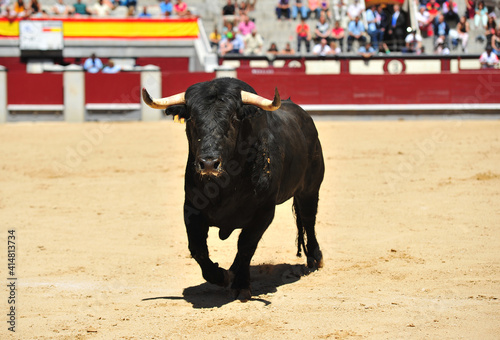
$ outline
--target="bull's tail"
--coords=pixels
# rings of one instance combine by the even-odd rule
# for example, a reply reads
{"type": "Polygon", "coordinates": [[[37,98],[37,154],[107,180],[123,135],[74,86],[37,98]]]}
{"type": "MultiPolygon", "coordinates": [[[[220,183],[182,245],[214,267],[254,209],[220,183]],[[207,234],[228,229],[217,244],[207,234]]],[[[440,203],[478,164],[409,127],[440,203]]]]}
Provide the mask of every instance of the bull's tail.
{"type": "Polygon", "coordinates": [[[298,232],[296,241],[298,250],[297,251],[297,257],[301,257],[301,255],[302,249],[307,257],[308,255],[308,251],[306,245],[306,232],[301,219],[300,210],[296,199],[294,197],[293,207],[293,211],[295,215],[298,232]]]}

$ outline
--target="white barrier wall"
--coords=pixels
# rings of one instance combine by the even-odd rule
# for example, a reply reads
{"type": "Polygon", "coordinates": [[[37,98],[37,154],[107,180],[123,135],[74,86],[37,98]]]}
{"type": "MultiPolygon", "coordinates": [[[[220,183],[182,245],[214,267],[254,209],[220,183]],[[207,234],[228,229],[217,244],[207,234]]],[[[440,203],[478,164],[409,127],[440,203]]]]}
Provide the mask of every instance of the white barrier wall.
{"type": "Polygon", "coordinates": [[[64,106],[63,113],[66,122],[85,122],[85,76],[83,70],[73,71],[65,71],[63,75],[64,101],[64,106]]]}
{"type": "MultiPolygon", "coordinates": [[[[157,98],[162,98],[162,87],[161,72],[156,70],[154,71],[145,71],[141,72],[141,89],[146,88],[148,92],[152,97],[157,98]]],[[[157,121],[161,119],[163,114],[163,110],[154,109],[146,105],[141,97],[141,121],[157,121]]]]}

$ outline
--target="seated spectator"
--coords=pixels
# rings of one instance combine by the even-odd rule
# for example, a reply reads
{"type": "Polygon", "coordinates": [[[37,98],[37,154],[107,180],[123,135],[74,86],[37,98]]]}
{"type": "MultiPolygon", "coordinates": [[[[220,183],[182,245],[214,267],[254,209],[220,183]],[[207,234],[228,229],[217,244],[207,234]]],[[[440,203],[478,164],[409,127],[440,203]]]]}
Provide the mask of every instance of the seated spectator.
{"type": "Polygon", "coordinates": [[[495,68],[497,67],[499,62],[498,57],[497,55],[492,52],[492,48],[489,44],[488,46],[487,44],[485,52],[482,53],[479,59],[481,66],[482,69],[488,69],[495,68]]]}
{"type": "Polygon", "coordinates": [[[295,6],[294,4],[291,8],[291,16],[293,20],[296,20],[297,17],[300,13],[301,18],[307,18],[308,13],[308,9],[306,5],[304,4],[305,0],[295,0],[295,6]]]}
{"type": "Polygon", "coordinates": [[[367,32],[370,37],[370,41],[373,47],[377,52],[379,49],[379,43],[383,41],[384,33],[381,29],[381,16],[377,9],[377,5],[373,4],[366,12],[366,18],[368,25],[367,32]]]}
{"type": "Polygon", "coordinates": [[[245,15],[242,15],[241,17],[242,19],[238,26],[238,30],[239,32],[242,36],[246,36],[250,34],[256,27],[254,22],[252,21],[250,21],[249,17],[245,15]]]}
{"type": "Polygon", "coordinates": [[[349,22],[348,29],[348,35],[347,39],[348,47],[347,52],[350,52],[352,48],[352,45],[355,40],[359,42],[360,46],[366,42],[366,37],[364,36],[365,30],[363,23],[360,21],[360,17],[359,16],[354,18],[354,20],[349,22]]]}
{"type": "Polygon", "coordinates": [[[284,49],[279,52],[279,54],[286,55],[294,55],[295,53],[295,51],[292,47],[291,49],[291,44],[288,42],[287,42],[284,49]]]}
{"type": "Polygon", "coordinates": [[[327,42],[328,41],[324,38],[322,38],[319,43],[314,46],[312,51],[314,55],[325,56],[331,49],[327,42]]]}
{"type": "Polygon", "coordinates": [[[423,37],[428,37],[433,35],[433,30],[432,26],[429,12],[427,11],[425,6],[421,5],[419,8],[419,10],[416,14],[416,19],[420,30],[423,37]]]}
{"type": "Polygon", "coordinates": [[[456,1],[454,0],[447,0],[447,1],[443,3],[442,12],[445,16],[445,20],[455,22],[453,23],[457,23],[461,20],[460,19],[458,12],[458,5],[456,1]]]}
{"type": "Polygon", "coordinates": [[[222,13],[224,21],[224,22],[229,21],[234,21],[236,17],[235,16],[236,12],[236,8],[232,1],[233,0],[227,0],[227,1],[226,5],[222,8],[222,13]]]}
{"type": "Polygon", "coordinates": [[[473,19],[475,14],[475,1],[473,0],[466,0],[466,14],[467,19],[473,19]]]}
{"type": "Polygon", "coordinates": [[[301,43],[304,42],[306,49],[307,53],[309,53],[310,49],[311,34],[310,29],[304,18],[301,18],[301,23],[297,25],[296,29],[297,37],[297,49],[298,53],[300,53],[301,47],[301,43]]]}
{"type": "Polygon", "coordinates": [[[435,29],[434,34],[436,37],[435,46],[435,50],[437,54],[449,54],[448,42],[449,28],[449,27],[444,18],[444,14],[440,14],[438,18],[438,22],[435,26],[435,29]]]}
{"type": "Polygon", "coordinates": [[[320,16],[323,12],[324,13],[328,21],[331,21],[332,19],[332,13],[329,6],[328,1],[321,1],[320,6],[320,16]]]}
{"type": "Polygon", "coordinates": [[[82,0],[76,0],[76,2],[77,3],[73,4],[73,14],[82,15],[86,15],[90,14],[85,3],[82,3],[82,0]]]}
{"type": "Polygon", "coordinates": [[[434,26],[434,34],[436,38],[440,38],[441,37],[444,43],[447,43],[447,41],[449,33],[449,27],[445,20],[444,15],[440,14],[437,21],[434,26]]]}
{"type": "Polygon", "coordinates": [[[214,30],[211,32],[209,36],[210,44],[213,50],[217,51],[219,48],[219,44],[221,40],[221,34],[219,34],[217,27],[214,27],[214,30]]]}
{"type": "Polygon", "coordinates": [[[406,36],[405,41],[405,46],[402,51],[402,52],[407,53],[414,53],[419,54],[421,53],[422,45],[422,36],[415,30],[414,29],[411,33],[406,36]]]}
{"type": "MultiPolygon", "coordinates": [[[[106,66],[102,69],[102,73],[113,74],[117,73],[121,71],[121,67],[117,65],[116,66],[112,60],[109,60],[106,66]]],[[[145,5],[144,7],[146,7],[145,5]]]]}
{"type": "MultiPolygon", "coordinates": [[[[461,43],[462,51],[466,52],[467,45],[469,36],[470,26],[466,16],[465,15],[460,18],[460,20],[456,26],[456,30],[458,35],[458,39],[461,43]]],[[[453,42],[454,46],[458,45],[458,41],[453,42]]]]}
{"type": "MultiPolygon", "coordinates": [[[[135,15],[137,4],[137,0],[123,0],[124,2],[124,6],[128,8],[128,17],[131,17],[135,15]]],[[[115,5],[112,9],[116,8],[116,6],[115,5]]]]}
{"type": "Polygon", "coordinates": [[[328,44],[328,42],[329,42],[331,30],[329,22],[327,20],[325,12],[321,12],[319,19],[316,23],[314,32],[314,36],[313,40],[318,44],[321,40],[322,39],[326,39],[328,44]]]}
{"type": "Polygon", "coordinates": [[[237,31],[238,30],[234,27],[234,23],[231,21],[224,21],[224,23],[222,33],[222,39],[224,39],[224,38],[228,32],[236,33],[237,31]]]}
{"type": "Polygon", "coordinates": [[[29,8],[25,5],[23,0],[18,0],[16,1],[15,1],[11,11],[10,10],[9,16],[9,20],[13,20],[16,18],[27,18],[29,15],[29,8]]]}
{"type": "Polygon", "coordinates": [[[160,11],[162,16],[168,17],[172,15],[173,11],[173,5],[171,1],[172,0],[162,0],[159,5],[160,11]]]}
{"type": "Polygon", "coordinates": [[[262,55],[263,40],[260,34],[258,34],[256,29],[254,28],[251,33],[251,34],[244,36],[243,40],[245,45],[244,52],[245,55],[262,55]]]}
{"type": "Polygon", "coordinates": [[[500,27],[498,27],[495,29],[495,33],[496,34],[492,35],[490,42],[491,42],[490,46],[491,45],[493,52],[494,53],[498,56],[500,56],[500,27]]]}
{"type": "Polygon", "coordinates": [[[277,5],[276,10],[277,19],[280,21],[283,15],[287,20],[290,19],[290,7],[289,0],[279,0],[277,5]]]}
{"type": "Polygon", "coordinates": [[[333,0],[333,15],[332,20],[341,22],[346,15],[347,13],[347,7],[344,0],[333,0]]]}
{"type": "Polygon", "coordinates": [[[41,17],[42,13],[42,9],[40,4],[38,0],[31,0],[28,11],[30,17],[41,17]]]}
{"type": "Polygon", "coordinates": [[[476,6],[474,20],[475,28],[483,27],[486,26],[488,18],[488,10],[483,1],[479,1],[476,6]]]}
{"type": "Polygon", "coordinates": [[[429,1],[426,5],[426,9],[429,14],[429,16],[430,22],[434,22],[437,21],[437,18],[441,12],[440,13],[441,8],[440,4],[434,0],[429,0],[429,1]]]}
{"type": "Polygon", "coordinates": [[[487,40],[488,44],[491,40],[491,38],[495,33],[495,32],[497,25],[495,20],[495,16],[496,17],[494,12],[493,12],[488,15],[487,23],[485,27],[486,42],[487,40]]]}
{"type": "Polygon", "coordinates": [[[176,0],[176,4],[174,6],[173,12],[176,16],[181,18],[189,16],[187,4],[181,0],[176,0]]]}
{"type": "Polygon", "coordinates": [[[266,53],[269,54],[273,55],[277,55],[279,53],[276,43],[272,42],[266,53]]]}
{"type": "Polygon", "coordinates": [[[331,55],[335,55],[341,53],[341,49],[340,48],[335,41],[331,41],[329,47],[330,45],[330,51],[326,54],[331,55]]]}
{"type": "Polygon", "coordinates": [[[66,16],[70,13],[70,9],[64,2],[64,0],[57,0],[57,3],[52,7],[52,11],[54,15],[66,16]]]}
{"type": "Polygon", "coordinates": [[[365,7],[364,2],[362,2],[358,0],[354,0],[354,2],[349,5],[347,9],[347,15],[349,19],[349,21],[354,21],[356,17],[362,18],[361,17],[365,9],[365,7]]]}
{"type": "Polygon", "coordinates": [[[319,5],[319,0],[308,0],[308,15],[309,19],[311,17],[311,13],[314,13],[315,17],[315,19],[319,19],[321,10],[319,5]]]}
{"type": "Polygon", "coordinates": [[[330,40],[337,43],[339,46],[342,51],[343,49],[343,43],[345,35],[345,33],[344,29],[340,26],[340,22],[338,21],[336,21],[334,25],[334,27],[331,32],[331,35],[330,40]]]}
{"type": "Polygon", "coordinates": [[[249,16],[250,9],[250,5],[249,5],[248,1],[240,1],[237,5],[237,10],[240,16],[243,15],[249,16]]]}
{"type": "Polygon", "coordinates": [[[103,0],[98,0],[98,2],[94,4],[92,8],[91,9],[92,14],[93,14],[98,17],[106,17],[110,14],[111,10],[111,8],[106,4],[105,4],[103,0]]]}
{"type": "Polygon", "coordinates": [[[220,54],[223,56],[227,54],[242,54],[243,52],[244,44],[239,34],[235,34],[232,32],[228,32],[225,37],[226,38],[222,40],[220,44],[220,54]]]}
{"type": "Polygon", "coordinates": [[[95,53],[94,53],[89,57],[91,58],[86,59],[83,65],[84,70],[90,73],[97,73],[103,68],[103,64],[101,60],[100,59],[96,57],[95,53]]]}
{"type": "Polygon", "coordinates": [[[365,44],[359,47],[358,52],[359,56],[360,55],[366,60],[372,57],[376,52],[369,42],[365,42],[365,44]]]}
{"type": "Polygon", "coordinates": [[[148,19],[152,17],[152,16],[149,12],[148,14],[147,6],[143,6],[143,11],[138,16],[138,18],[148,19]]]}

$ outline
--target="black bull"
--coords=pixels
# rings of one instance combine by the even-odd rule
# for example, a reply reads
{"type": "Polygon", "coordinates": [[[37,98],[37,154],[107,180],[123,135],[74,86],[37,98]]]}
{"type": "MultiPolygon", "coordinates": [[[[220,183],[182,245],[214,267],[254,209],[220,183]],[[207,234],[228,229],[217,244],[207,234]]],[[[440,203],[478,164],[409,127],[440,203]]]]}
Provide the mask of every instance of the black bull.
{"type": "Polygon", "coordinates": [[[223,78],[193,85],[184,92],[167,98],[153,99],[143,88],[143,99],[150,107],[164,109],[167,115],[173,115],[185,120],[189,151],[185,174],[185,192],[184,215],[191,255],[200,265],[203,276],[208,282],[223,286],[230,285],[239,299],[244,300],[251,298],[249,265],[262,235],[273,220],[276,206],[292,197],[298,231],[298,257],[303,249],[309,267],[318,268],[322,267],[322,255],[315,234],[315,224],[318,201],[318,194],[324,175],[324,162],[318,134],[311,117],[301,108],[289,100],[281,101],[276,88],[274,101],[257,96],[254,89],[244,82],[235,79],[223,78]],[[228,272],[210,259],[207,244],[209,226],[218,226],[220,238],[224,240],[237,228],[242,228],[238,241],[238,252],[228,272]]]}

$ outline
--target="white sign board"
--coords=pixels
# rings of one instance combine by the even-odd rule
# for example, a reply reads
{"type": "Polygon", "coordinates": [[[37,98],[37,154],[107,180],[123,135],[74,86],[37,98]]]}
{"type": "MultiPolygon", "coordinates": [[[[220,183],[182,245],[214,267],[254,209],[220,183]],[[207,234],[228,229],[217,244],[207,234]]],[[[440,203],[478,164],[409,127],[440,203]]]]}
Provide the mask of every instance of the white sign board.
{"type": "Polygon", "coordinates": [[[20,50],[37,50],[46,51],[63,50],[63,30],[62,21],[50,21],[28,20],[24,20],[19,22],[19,34],[20,50]]]}

